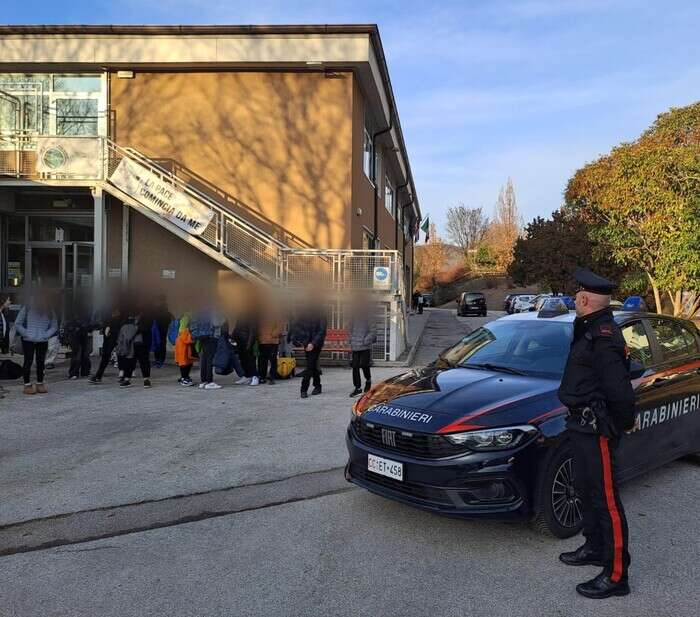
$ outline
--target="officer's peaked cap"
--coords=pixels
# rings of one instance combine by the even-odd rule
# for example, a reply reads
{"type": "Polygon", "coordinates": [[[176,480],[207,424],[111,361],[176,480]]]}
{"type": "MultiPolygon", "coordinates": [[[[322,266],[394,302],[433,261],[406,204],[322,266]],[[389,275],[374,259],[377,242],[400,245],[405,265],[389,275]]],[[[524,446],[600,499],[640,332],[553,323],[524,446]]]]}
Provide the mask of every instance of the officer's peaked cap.
{"type": "Polygon", "coordinates": [[[610,295],[617,285],[605,278],[600,276],[585,268],[577,268],[574,272],[574,278],[583,290],[593,293],[604,295],[610,295]]]}

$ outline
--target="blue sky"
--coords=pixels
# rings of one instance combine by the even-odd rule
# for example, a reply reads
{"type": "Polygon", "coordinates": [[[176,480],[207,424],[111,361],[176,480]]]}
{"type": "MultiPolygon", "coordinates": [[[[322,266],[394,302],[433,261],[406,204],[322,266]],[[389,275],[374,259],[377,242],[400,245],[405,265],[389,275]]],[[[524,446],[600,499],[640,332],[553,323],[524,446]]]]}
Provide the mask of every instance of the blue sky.
{"type": "Polygon", "coordinates": [[[686,105],[700,98],[700,3],[695,1],[589,0],[495,0],[454,2],[333,0],[301,2],[264,0],[245,2],[217,0],[73,0],[69,3],[53,3],[46,0],[17,0],[5,5],[3,13],[8,23],[377,23],[380,29],[422,208],[441,228],[447,207],[460,202],[492,211],[499,189],[510,175],[514,181],[518,203],[525,221],[539,215],[548,215],[560,205],[565,183],[574,170],[622,141],[634,139],[658,114],[672,106],[686,105]]]}

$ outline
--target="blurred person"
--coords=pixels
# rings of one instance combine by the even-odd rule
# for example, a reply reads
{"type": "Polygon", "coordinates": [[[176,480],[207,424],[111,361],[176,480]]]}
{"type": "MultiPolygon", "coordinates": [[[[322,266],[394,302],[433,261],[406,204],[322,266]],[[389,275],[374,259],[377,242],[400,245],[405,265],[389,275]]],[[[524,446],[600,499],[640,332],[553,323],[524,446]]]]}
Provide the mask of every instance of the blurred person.
{"type": "Polygon", "coordinates": [[[412,293],[411,300],[411,306],[412,310],[415,314],[418,308],[418,302],[420,295],[420,294],[417,289],[412,293]]]}
{"type": "Polygon", "coordinates": [[[226,320],[217,308],[204,308],[198,310],[190,323],[190,331],[194,340],[200,344],[200,383],[198,387],[202,389],[212,390],[222,388],[214,380],[214,369],[213,362],[220,336],[227,335],[227,327],[226,320]]]}
{"type": "Polygon", "coordinates": [[[351,367],[354,388],[349,397],[355,397],[363,392],[360,374],[361,369],[365,379],[364,392],[368,392],[371,387],[371,373],[370,369],[371,359],[371,349],[373,344],[377,339],[377,331],[368,299],[359,297],[354,300],[350,309],[350,318],[347,326],[349,343],[352,354],[351,367]]]}
{"type": "Polygon", "coordinates": [[[91,366],[90,357],[90,333],[93,329],[92,320],[86,302],[82,299],[76,299],[72,308],[72,312],[70,318],[65,322],[64,329],[66,339],[71,352],[71,358],[68,376],[70,380],[89,376],[91,366]]]}
{"type": "Polygon", "coordinates": [[[155,322],[153,309],[148,301],[141,304],[136,320],[138,334],[134,341],[134,355],[140,369],[142,375],[144,388],[150,388],[152,384],[150,379],[151,371],[150,355],[152,343],[152,330],[155,322]]]}
{"type": "Polygon", "coordinates": [[[239,385],[249,385],[256,386],[260,383],[257,371],[254,347],[257,335],[257,325],[255,320],[252,315],[252,310],[248,307],[243,307],[237,319],[231,335],[239,357],[244,374],[244,376],[235,383],[239,385]]]}
{"type": "Polygon", "coordinates": [[[162,368],[165,362],[167,347],[167,333],[169,325],[174,318],[167,305],[167,298],[165,294],[161,294],[158,298],[154,312],[154,320],[160,336],[159,342],[154,352],[154,366],[157,368],[162,368]]]}
{"type": "Polygon", "coordinates": [[[89,378],[88,382],[93,385],[100,384],[105,371],[111,360],[114,351],[116,347],[120,329],[124,322],[125,318],[125,309],[116,305],[110,312],[110,316],[103,322],[101,330],[103,337],[100,362],[97,370],[94,375],[89,378]]]}
{"type": "Polygon", "coordinates": [[[321,374],[319,366],[320,355],[325,341],[327,326],[327,321],[323,311],[324,303],[309,297],[293,319],[287,339],[294,345],[304,349],[306,362],[306,369],[302,372],[301,393],[301,398],[308,398],[309,386],[312,380],[314,387],[311,394],[318,395],[322,394],[321,374]]]}
{"type": "MultiPolygon", "coordinates": [[[[0,354],[9,354],[9,335],[10,331],[9,316],[9,308],[11,303],[9,295],[4,294],[0,294],[0,354]]],[[[3,398],[6,391],[4,387],[0,384],[0,398],[3,398]]]]}
{"type": "Polygon", "coordinates": [[[117,338],[116,351],[120,373],[119,387],[125,388],[131,386],[131,378],[136,364],[135,347],[135,341],[140,335],[137,321],[138,317],[134,311],[129,310],[125,314],[125,318],[121,325],[117,338]]]}
{"type": "Polygon", "coordinates": [[[192,387],[194,383],[190,375],[195,359],[194,339],[189,328],[191,318],[190,314],[186,312],[179,318],[178,333],[174,347],[174,359],[180,370],[179,384],[186,387],[192,387]]]}
{"type": "Polygon", "coordinates": [[[9,309],[11,302],[9,295],[5,294],[0,294],[0,353],[5,354],[9,353],[9,336],[10,332],[9,313],[9,309]]]}
{"type": "Polygon", "coordinates": [[[258,376],[261,383],[275,384],[277,377],[277,359],[280,339],[283,329],[283,323],[276,311],[274,304],[266,303],[263,312],[263,316],[260,322],[257,335],[259,356],[258,357],[258,376]],[[269,378],[268,375],[268,366],[269,368],[269,378]]]}
{"type": "Polygon", "coordinates": [[[39,292],[31,298],[28,304],[22,307],[15,321],[15,330],[21,338],[24,357],[23,370],[24,394],[28,395],[48,393],[44,382],[45,359],[49,340],[58,331],[58,322],[55,311],[50,305],[48,295],[44,292],[39,292]],[[31,369],[36,357],[36,373],[37,379],[36,388],[31,382],[31,369]]]}

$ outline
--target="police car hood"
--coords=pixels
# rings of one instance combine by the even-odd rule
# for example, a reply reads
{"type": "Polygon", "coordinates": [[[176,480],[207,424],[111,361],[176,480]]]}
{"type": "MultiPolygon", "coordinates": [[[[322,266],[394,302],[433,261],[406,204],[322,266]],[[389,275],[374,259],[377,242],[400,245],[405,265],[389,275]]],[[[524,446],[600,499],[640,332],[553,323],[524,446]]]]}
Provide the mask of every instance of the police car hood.
{"type": "Polygon", "coordinates": [[[536,377],[515,375],[488,370],[461,368],[444,369],[433,366],[408,372],[376,385],[368,395],[368,402],[374,404],[362,416],[368,421],[397,428],[433,433],[475,429],[526,423],[560,405],[555,395],[560,381],[536,377]]]}

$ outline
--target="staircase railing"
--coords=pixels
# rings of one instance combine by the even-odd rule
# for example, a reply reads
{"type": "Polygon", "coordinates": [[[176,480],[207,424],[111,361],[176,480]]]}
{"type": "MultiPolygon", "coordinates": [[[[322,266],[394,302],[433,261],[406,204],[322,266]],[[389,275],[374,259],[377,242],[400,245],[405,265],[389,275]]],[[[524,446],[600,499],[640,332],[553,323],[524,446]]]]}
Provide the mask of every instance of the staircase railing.
{"type": "MultiPolygon", "coordinates": [[[[394,250],[370,250],[291,248],[264,230],[255,226],[136,149],[119,145],[107,137],[68,137],[68,141],[84,140],[86,147],[78,146],[83,152],[100,152],[101,159],[92,164],[61,167],[48,172],[38,170],[37,160],[39,139],[49,137],[23,132],[11,132],[0,135],[0,176],[70,182],[75,180],[104,183],[109,191],[109,186],[123,191],[109,180],[122,160],[127,159],[144,168],[175,191],[183,193],[192,201],[207,208],[214,214],[209,224],[193,243],[201,242],[224,257],[222,262],[235,264],[239,270],[272,283],[294,288],[309,285],[342,291],[357,290],[378,291],[393,295],[405,293],[400,253],[394,250]],[[389,280],[384,279],[384,284],[376,278],[377,267],[389,271],[389,280]],[[98,148],[90,149],[95,140],[99,140],[98,148]]],[[[149,207],[135,196],[128,196],[136,203],[149,207]]]]}
{"type": "Polygon", "coordinates": [[[191,199],[209,209],[214,215],[206,229],[198,236],[200,240],[235,262],[261,277],[274,282],[281,282],[282,278],[281,265],[282,261],[280,253],[287,247],[262,230],[255,227],[221,206],[203,193],[191,187],[175,175],[164,169],[149,158],[133,148],[125,148],[104,137],[105,149],[105,180],[109,182],[110,177],[122,159],[128,158],[158,177],[161,182],[186,195],[191,199]]]}

